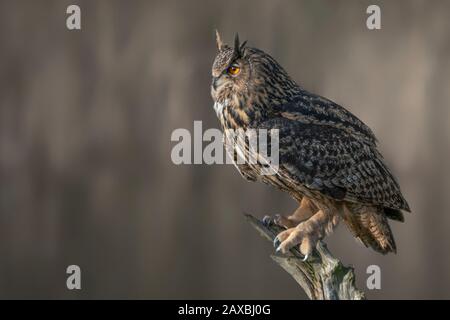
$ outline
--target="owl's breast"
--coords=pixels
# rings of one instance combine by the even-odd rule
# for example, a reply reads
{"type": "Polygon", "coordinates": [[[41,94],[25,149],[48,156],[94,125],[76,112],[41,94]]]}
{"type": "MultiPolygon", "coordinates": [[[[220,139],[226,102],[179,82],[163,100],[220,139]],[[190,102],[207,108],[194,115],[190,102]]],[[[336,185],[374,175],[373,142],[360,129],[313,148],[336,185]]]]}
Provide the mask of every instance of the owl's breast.
{"type": "Polygon", "coordinates": [[[219,121],[221,117],[223,112],[223,109],[227,106],[228,102],[226,99],[224,102],[220,102],[216,101],[213,106],[214,109],[216,113],[217,117],[219,117],[219,121]]]}
{"type": "Polygon", "coordinates": [[[254,109],[250,106],[243,107],[241,103],[232,103],[227,99],[222,102],[216,101],[214,104],[214,109],[223,129],[230,129],[234,130],[241,129],[247,129],[250,125],[250,124],[254,119],[255,114],[254,109]]]}

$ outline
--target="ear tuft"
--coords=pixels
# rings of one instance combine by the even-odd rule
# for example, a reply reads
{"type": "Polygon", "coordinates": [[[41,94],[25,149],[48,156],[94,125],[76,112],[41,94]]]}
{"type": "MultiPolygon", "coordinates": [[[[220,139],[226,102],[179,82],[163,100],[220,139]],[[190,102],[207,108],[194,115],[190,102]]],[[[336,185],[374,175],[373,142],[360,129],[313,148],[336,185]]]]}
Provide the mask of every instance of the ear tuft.
{"type": "Polygon", "coordinates": [[[216,43],[218,51],[221,51],[223,49],[224,45],[219,32],[216,28],[215,32],[216,34],[216,43]]]}
{"type": "Polygon", "coordinates": [[[244,41],[241,45],[240,43],[239,36],[237,32],[235,36],[234,47],[234,56],[237,57],[241,57],[243,53],[243,50],[247,42],[248,41],[244,41]]]}
{"type": "Polygon", "coordinates": [[[234,43],[234,51],[239,54],[240,52],[240,42],[238,33],[236,33],[234,43]]]}
{"type": "Polygon", "coordinates": [[[245,41],[240,45],[240,48],[241,54],[242,52],[245,47],[247,43],[247,40],[245,41]]]}
{"type": "Polygon", "coordinates": [[[240,45],[239,35],[237,32],[235,35],[235,39],[234,41],[235,47],[239,47],[240,45]]]}

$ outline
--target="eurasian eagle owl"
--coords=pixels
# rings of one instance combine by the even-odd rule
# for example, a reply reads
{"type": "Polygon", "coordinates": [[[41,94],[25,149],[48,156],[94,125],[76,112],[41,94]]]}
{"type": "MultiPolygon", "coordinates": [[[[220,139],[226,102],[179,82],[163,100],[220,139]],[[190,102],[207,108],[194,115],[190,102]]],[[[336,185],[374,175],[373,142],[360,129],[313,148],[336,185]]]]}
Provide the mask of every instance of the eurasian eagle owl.
{"type": "MultiPolygon", "coordinates": [[[[258,164],[235,164],[239,171],[247,179],[267,183],[289,193],[300,205],[290,217],[276,216],[265,221],[283,226],[286,230],[277,235],[275,243],[278,251],[284,252],[297,245],[306,259],[315,247],[317,241],[332,231],[341,219],[345,221],[352,233],[366,245],[383,254],[397,250],[387,218],[403,221],[402,210],[411,211],[400,190],[399,184],[391,173],[377,148],[376,138],[369,127],[347,110],[326,98],[310,93],[297,84],[271,56],[261,50],[240,44],[237,34],[233,47],[224,44],[216,32],[218,53],[213,64],[211,92],[214,102],[214,107],[223,130],[232,129],[278,129],[279,139],[279,167],[277,173],[272,175],[262,175],[258,164]]],[[[231,150],[236,147],[225,138],[225,142],[231,150]]]]}

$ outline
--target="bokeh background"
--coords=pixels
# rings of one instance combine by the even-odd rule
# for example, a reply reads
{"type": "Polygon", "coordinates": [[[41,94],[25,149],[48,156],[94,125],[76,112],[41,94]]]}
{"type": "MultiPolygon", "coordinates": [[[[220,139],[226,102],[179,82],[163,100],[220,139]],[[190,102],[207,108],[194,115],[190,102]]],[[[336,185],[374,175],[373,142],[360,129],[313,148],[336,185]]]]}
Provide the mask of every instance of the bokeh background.
{"type": "Polygon", "coordinates": [[[213,29],[218,28],[227,42],[231,42],[236,31],[252,45],[271,53],[302,86],[344,105],[373,128],[380,141],[380,148],[399,181],[413,211],[403,224],[392,222],[399,254],[382,256],[357,244],[343,225],[326,241],[334,254],[356,269],[358,286],[365,288],[367,265],[378,264],[382,271],[382,290],[366,291],[369,299],[450,298],[450,104],[450,1],[293,1],[262,0],[244,1],[46,1],[0,0],[0,298],[175,298],[184,299],[247,298],[302,299],[306,296],[294,281],[268,257],[274,249],[245,222],[243,211],[259,215],[293,212],[296,204],[288,196],[265,185],[245,182],[231,165],[174,165],[171,161],[171,132],[178,127],[192,130],[194,120],[203,120],[203,128],[219,128],[210,96],[210,68],[216,52],[213,29]],[[66,287],[66,266],[77,263],[82,269],[82,291],[69,291],[66,287]],[[371,4],[381,5],[383,29],[370,32],[366,27],[366,7],[371,4]],[[82,31],[66,30],[66,9],[69,4],[79,4],[82,16],[82,31]]]}

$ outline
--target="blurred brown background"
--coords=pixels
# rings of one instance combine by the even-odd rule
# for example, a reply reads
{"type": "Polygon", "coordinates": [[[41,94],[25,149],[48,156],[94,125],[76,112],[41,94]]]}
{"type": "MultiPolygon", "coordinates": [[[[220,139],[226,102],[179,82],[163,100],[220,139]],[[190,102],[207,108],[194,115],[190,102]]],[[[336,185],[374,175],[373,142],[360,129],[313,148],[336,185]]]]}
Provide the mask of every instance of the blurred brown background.
{"type": "Polygon", "coordinates": [[[244,220],[242,211],[257,214],[291,213],[296,204],[286,195],[264,185],[245,182],[231,165],[173,165],[170,158],[172,131],[177,128],[193,129],[193,120],[202,120],[204,129],[218,126],[209,92],[211,64],[215,55],[214,28],[218,28],[229,43],[237,30],[243,40],[272,54],[302,86],[346,106],[373,128],[380,141],[380,147],[401,184],[414,213],[406,215],[406,224],[392,223],[399,251],[397,255],[381,256],[357,244],[343,225],[327,241],[334,254],[356,268],[358,286],[365,288],[367,265],[376,264],[382,267],[382,291],[366,291],[369,298],[450,298],[450,166],[450,1],[274,1],[26,1],[0,0],[0,298],[260,298],[293,299],[306,297],[293,280],[268,257],[273,250],[244,220]],[[366,30],[366,6],[376,3],[382,7],[382,30],[366,30]],[[69,4],[79,4],[82,12],[82,31],[66,30],[66,9],[69,4]],[[82,291],[66,290],[66,266],[76,264],[82,268],[82,291]]]}

